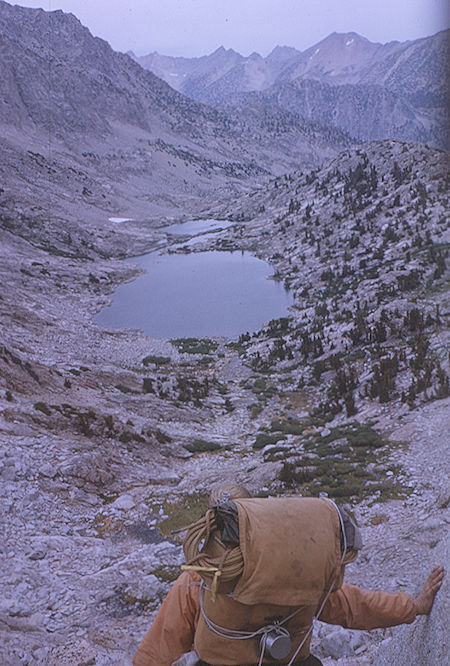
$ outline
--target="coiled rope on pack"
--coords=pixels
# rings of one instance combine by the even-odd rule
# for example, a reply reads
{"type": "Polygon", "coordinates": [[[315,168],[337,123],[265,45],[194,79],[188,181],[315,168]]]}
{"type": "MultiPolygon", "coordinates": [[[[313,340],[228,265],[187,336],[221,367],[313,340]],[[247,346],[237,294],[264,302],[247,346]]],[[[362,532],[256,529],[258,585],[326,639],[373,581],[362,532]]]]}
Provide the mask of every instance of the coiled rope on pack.
{"type": "MultiPolygon", "coordinates": [[[[203,517],[181,530],[187,532],[183,547],[187,563],[181,566],[182,570],[189,570],[211,575],[212,579],[211,592],[213,601],[215,600],[219,582],[229,582],[239,577],[243,573],[244,562],[241,550],[239,546],[228,548],[217,537],[217,526],[214,511],[210,508],[203,517]],[[205,550],[212,537],[225,549],[221,555],[213,556],[205,550]]],[[[356,560],[357,550],[345,547],[340,566],[344,566],[356,560]]],[[[340,529],[344,531],[342,524],[340,529]]],[[[341,518],[338,510],[339,519],[341,518]]]]}
{"type": "Polygon", "coordinates": [[[182,565],[182,570],[189,570],[212,575],[211,596],[215,600],[219,579],[222,583],[232,581],[242,574],[244,566],[243,556],[240,547],[227,548],[216,536],[217,526],[213,510],[209,509],[204,516],[186,528],[188,531],[183,546],[187,564],[182,565]],[[211,539],[215,538],[225,549],[221,555],[214,556],[204,551],[211,539]]]}

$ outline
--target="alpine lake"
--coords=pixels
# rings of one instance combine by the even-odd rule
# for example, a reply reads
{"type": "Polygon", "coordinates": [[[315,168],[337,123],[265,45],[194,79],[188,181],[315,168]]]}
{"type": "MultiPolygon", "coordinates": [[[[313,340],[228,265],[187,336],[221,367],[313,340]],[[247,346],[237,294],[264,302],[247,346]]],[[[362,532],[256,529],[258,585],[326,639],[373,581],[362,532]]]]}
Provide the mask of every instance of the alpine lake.
{"type": "MultiPolygon", "coordinates": [[[[243,333],[257,331],[265,322],[288,315],[288,309],[293,303],[292,296],[283,283],[274,279],[273,271],[269,264],[247,251],[214,251],[161,254],[156,251],[136,258],[139,268],[145,271],[133,281],[119,286],[112,296],[112,304],[96,314],[95,322],[106,328],[139,328],[151,338],[168,339],[187,337],[222,337],[234,339],[243,333]]],[[[200,220],[170,225],[163,230],[171,236],[183,236],[182,247],[188,247],[224,230],[230,223],[214,220],[200,220]]]]}

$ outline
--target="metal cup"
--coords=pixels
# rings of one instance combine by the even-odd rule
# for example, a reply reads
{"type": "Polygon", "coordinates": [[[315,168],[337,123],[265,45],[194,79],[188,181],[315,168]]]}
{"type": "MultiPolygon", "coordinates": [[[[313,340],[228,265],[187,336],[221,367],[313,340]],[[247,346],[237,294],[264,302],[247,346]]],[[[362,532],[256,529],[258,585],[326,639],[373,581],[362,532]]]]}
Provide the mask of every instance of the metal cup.
{"type": "Polygon", "coordinates": [[[260,640],[260,644],[261,648],[264,647],[270,657],[274,659],[283,659],[287,657],[291,651],[292,647],[291,638],[283,632],[281,632],[274,628],[269,631],[268,633],[263,635],[260,640]]]}

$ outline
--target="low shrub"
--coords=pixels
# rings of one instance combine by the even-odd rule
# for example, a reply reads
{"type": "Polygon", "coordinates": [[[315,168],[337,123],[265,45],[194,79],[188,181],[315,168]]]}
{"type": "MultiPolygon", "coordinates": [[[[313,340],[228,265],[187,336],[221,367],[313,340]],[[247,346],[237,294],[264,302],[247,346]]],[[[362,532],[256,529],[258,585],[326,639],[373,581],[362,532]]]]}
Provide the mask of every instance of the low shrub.
{"type": "Polygon", "coordinates": [[[189,443],[184,445],[185,449],[192,453],[207,452],[215,451],[220,449],[222,447],[218,443],[201,439],[195,439],[189,443]]]}
{"type": "Polygon", "coordinates": [[[281,432],[285,434],[297,435],[301,435],[306,427],[304,424],[300,424],[298,420],[294,419],[290,419],[286,420],[273,420],[271,424],[271,430],[277,432],[281,432]]]}
{"type": "Polygon", "coordinates": [[[347,441],[353,446],[358,447],[364,447],[379,448],[385,445],[385,442],[379,433],[369,426],[365,425],[361,425],[354,431],[346,432],[347,441]]]}
{"type": "Polygon", "coordinates": [[[34,404],[34,408],[42,412],[47,416],[51,415],[51,410],[49,406],[45,403],[41,401],[39,401],[34,404]]]}
{"type": "Polygon", "coordinates": [[[170,357],[161,356],[149,355],[142,360],[143,365],[147,367],[151,364],[159,366],[162,365],[168,364],[172,361],[170,357]]]}
{"type": "Polygon", "coordinates": [[[259,433],[256,437],[255,441],[253,444],[253,449],[257,450],[261,449],[270,444],[276,444],[279,440],[284,439],[284,434],[274,434],[270,435],[266,433],[259,433]]]}
{"type": "Polygon", "coordinates": [[[151,378],[143,378],[143,393],[155,393],[155,388],[154,390],[153,381],[155,381],[151,378]]]}
{"type": "Polygon", "coordinates": [[[198,354],[207,355],[216,350],[219,344],[209,338],[179,338],[177,339],[172,339],[171,344],[175,346],[180,353],[198,354]]]}
{"type": "Polygon", "coordinates": [[[214,357],[210,356],[203,356],[198,360],[198,364],[201,365],[208,365],[214,362],[214,357]]]}
{"type": "Polygon", "coordinates": [[[316,475],[316,471],[314,467],[310,466],[299,467],[294,463],[284,462],[279,474],[280,481],[290,484],[298,484],[307,483],[313,480],[316,475]]]}
{"type": "Polygon", "coordinates": [[[139,393],[135,390],[121,383],[119,383],[114,387],[123,393],[128,394],[135,394],[139,393]]]}

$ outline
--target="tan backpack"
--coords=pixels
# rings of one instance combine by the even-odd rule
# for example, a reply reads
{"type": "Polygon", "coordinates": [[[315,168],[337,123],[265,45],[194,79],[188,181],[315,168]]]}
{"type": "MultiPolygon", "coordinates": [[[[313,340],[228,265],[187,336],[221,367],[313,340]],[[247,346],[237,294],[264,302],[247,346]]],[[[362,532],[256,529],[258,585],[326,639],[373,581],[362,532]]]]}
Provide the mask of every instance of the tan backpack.
{"type": "Polygon", "coordinates": [[[200,591],[201,612],[194,642],[196,651],[203,661],[214,666],[239,666],[267,663],[287,663],[308,657],[313,619],[330,592],[342,585],[344,557],[341,548],[341,518],[336,506],[328,499],[292,497],[288,498],[250,498],[233,500],[237,513],[239,545],[224,543],[220,537],[215,514],[209,510],[204,519],[205,531],[200,531],[198,522],[188,534],[184,545],[188,566],[200,572],[203,580],[200,591]]]}

